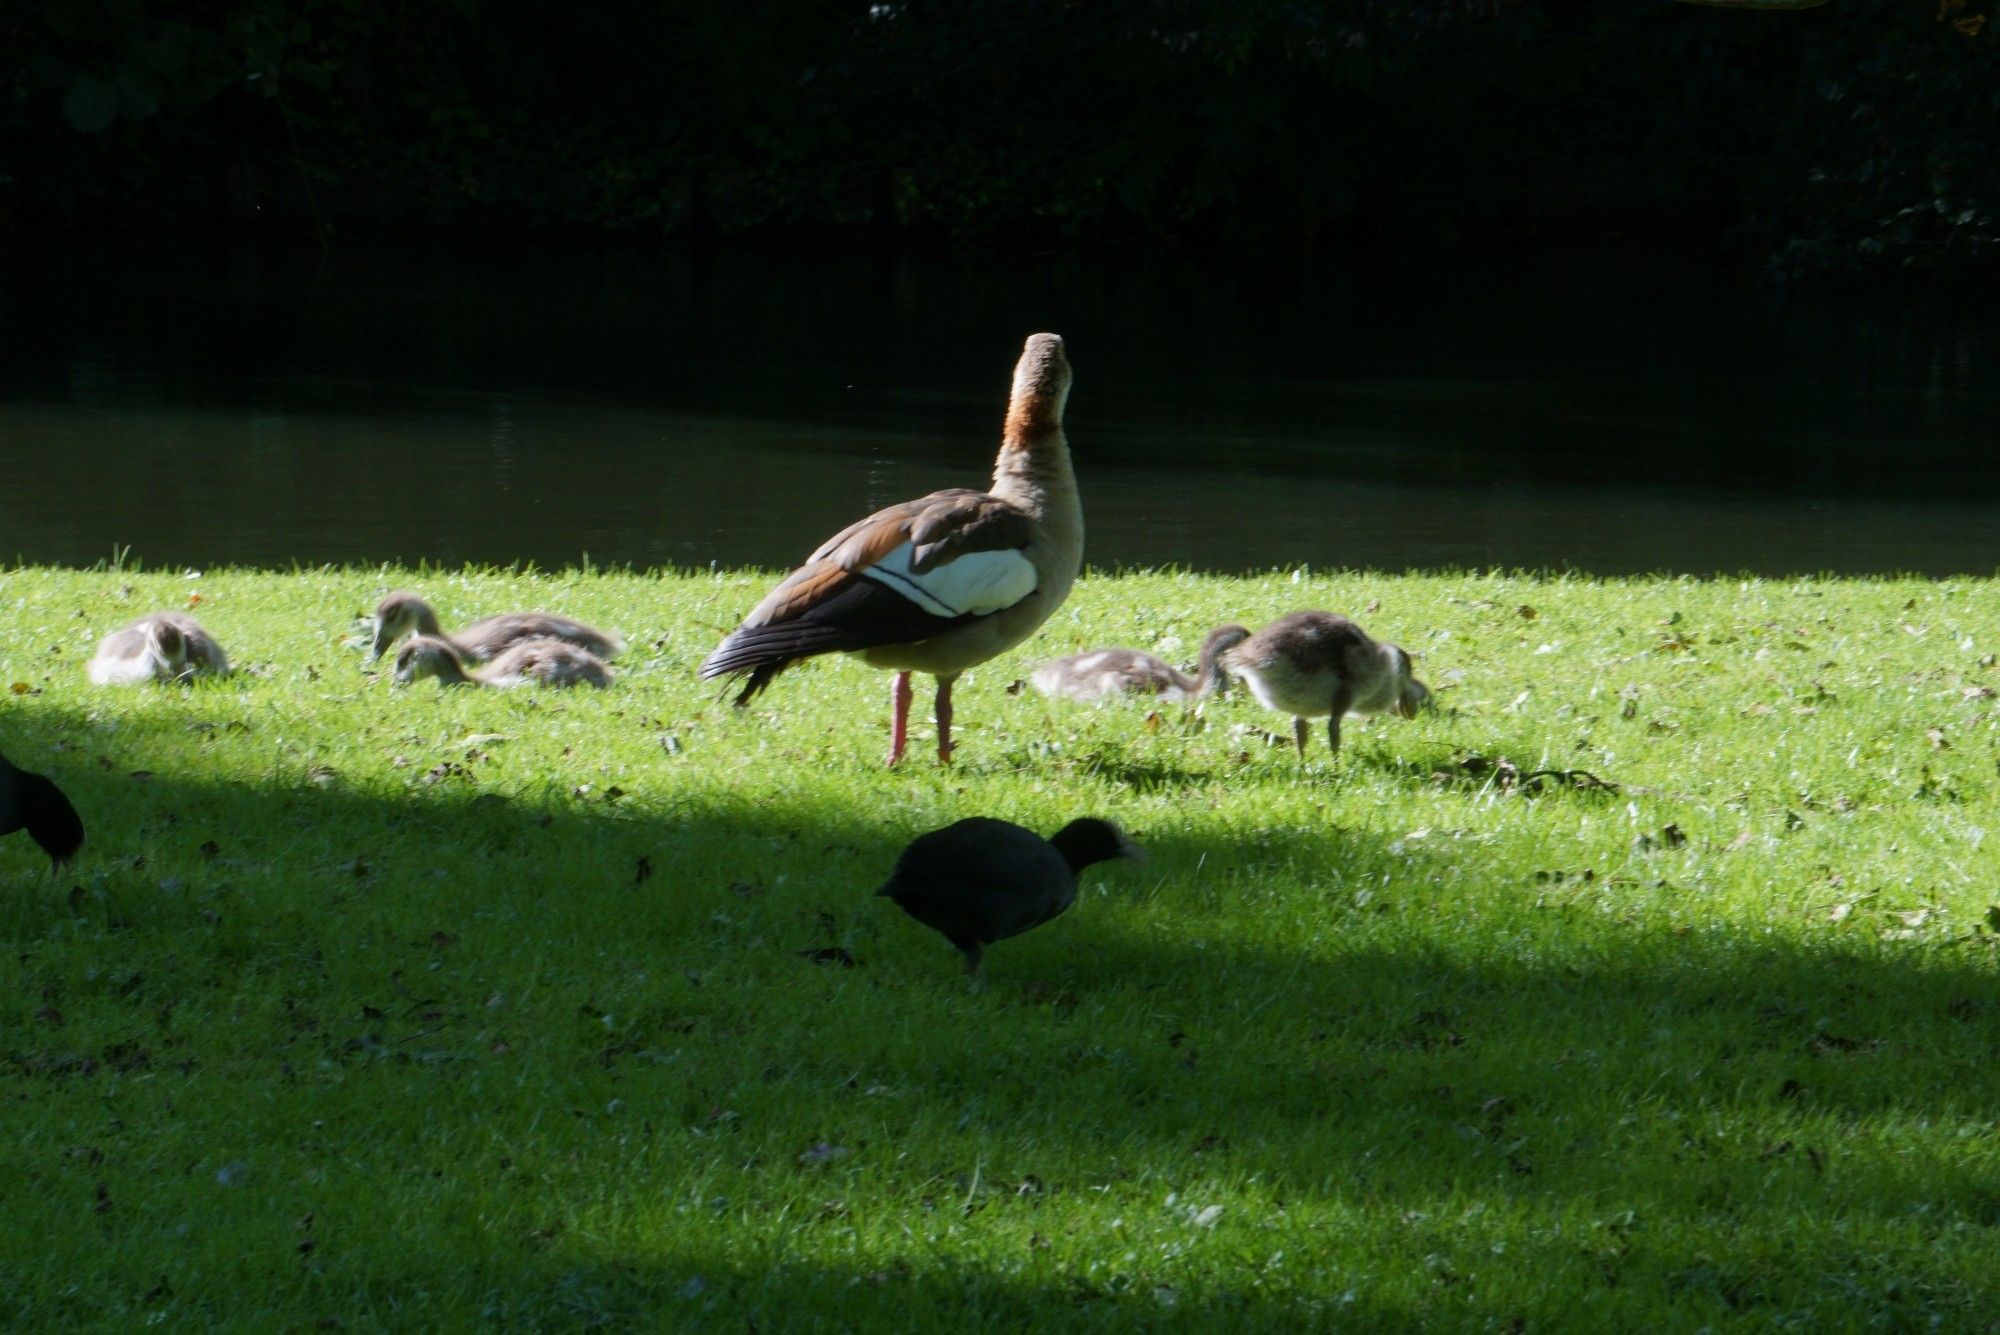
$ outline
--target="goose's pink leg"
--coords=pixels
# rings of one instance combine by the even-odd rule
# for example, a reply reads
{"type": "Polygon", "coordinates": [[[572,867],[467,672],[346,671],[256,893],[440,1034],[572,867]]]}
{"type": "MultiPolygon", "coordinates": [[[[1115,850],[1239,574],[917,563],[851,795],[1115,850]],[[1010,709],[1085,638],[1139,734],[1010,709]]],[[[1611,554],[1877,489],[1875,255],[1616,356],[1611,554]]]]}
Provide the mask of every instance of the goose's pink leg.
{"type": "Polygon", "coordinates": [[[892,707],[893,711],[891,751],[888,764],[894,767],[902,758],[906,747],[908,715],[912,701],[913,694],[909,672],[899,672],[892,679],[892,707]]]}
{"type": "Polygon", "coordinates": [[[938,759],[941,764],[949,764],[954,749],[950,736],[950,728],[953,715],[951,696],[956,677],[942,677],[938,679],[935,710],[938,745],[938,759]]]}

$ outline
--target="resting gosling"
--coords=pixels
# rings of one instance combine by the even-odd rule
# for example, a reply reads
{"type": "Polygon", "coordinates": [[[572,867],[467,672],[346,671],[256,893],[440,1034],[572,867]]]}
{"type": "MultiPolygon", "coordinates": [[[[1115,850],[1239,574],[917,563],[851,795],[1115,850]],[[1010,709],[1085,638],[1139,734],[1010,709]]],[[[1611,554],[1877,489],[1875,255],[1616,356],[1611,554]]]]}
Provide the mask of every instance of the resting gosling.
{"type": "Polygon", "coordinates": [[[1143,850],[1113,824],[1093,817],[1073,821],[1047,840],[1020,826],[993,818],[971,817],[919,837],[905,848],[878,895],[891,898],[912,917],[944,935],[965,957],[968,973],[977,977],[986,945],[1032,929],[1061,915],[1075,902],[1078,872],[1098,862],[1122,856],[1143,861],[1143,850]]]}
{"type": "Polygon", "coordinates": [[[184,680],[200,674],[226,675],[230,668],[222,648],[193,617],[172,611],[146,615],[104,636],[86,670],[91,680],[100,685],[127,685],[147,682],[184,680]]]}
{"type": "Polygon", "coordinates": [[[41,775],[21,770],[0,755],[0,837],[24,828],[51,860],[53,871],[60,873],[80,849],[85,839],[84,827],[72,803],[52,781],[41,775]]]}
{"type": "Polygon", "coordinates": [[[1429,689],[1413,677],[1410,655],[1399,646],[1377,643],[1346,617],[1320,611],[1304,611],[1281,617],[1223,655],[1222,667],[1243,680],[1252,694],[1268,708],[1294,715],[1294,734],[1300,757],[1304,759],[1309,719],[1327,717],[1330,749],[1337,755],[1341,740],[1341,721],[1344,715],[1390,713],[1411,718],[1428,702],[1429,689]]]}
{"type": "Polygon", "coordinates": [[[436,679],[444,686],[473,684],[502,689],[531,684],[561,688],[585,684],[602,689],[613,679],[613,671],[595,655],[570,643],[551,638],[531,639],[505,648],[484,667],[470,674],[452,642],[441,637],[416,636],[403,646],[396,661],[394,680],[401,686],[427,677],[436,679]]]}
{"type": "Polygon", "coordinates": [[[373,617],[371,664],[406,635],[416,634],[447,640],[462,662],[480,663],[494,658],[508,647],[529,640],[551,639],[569,643],[600,659],[616,657],[625,647],[619,637],[570,618],[539,612],[510,613],[482,619],[449,636],[442,633],[434,609],[420,596],[410,591],[395,591],[382,598],[373,617]]]}
{"type": "Polygon", "coordinates": [[[1200,651],[1197,674],[1192,678],[1153,654],[1125,648],[1104,649],[1052,660],[1037,666],[1030,681],[1045,696],[1092,703],[1117,695],[1150,695],[1166,702],[1178,702],[1227,691],[1228,673],[1219,666],[1218,656],[1248,638],[1250,631],[1234,623],[1211,630],[1200,651]]]}

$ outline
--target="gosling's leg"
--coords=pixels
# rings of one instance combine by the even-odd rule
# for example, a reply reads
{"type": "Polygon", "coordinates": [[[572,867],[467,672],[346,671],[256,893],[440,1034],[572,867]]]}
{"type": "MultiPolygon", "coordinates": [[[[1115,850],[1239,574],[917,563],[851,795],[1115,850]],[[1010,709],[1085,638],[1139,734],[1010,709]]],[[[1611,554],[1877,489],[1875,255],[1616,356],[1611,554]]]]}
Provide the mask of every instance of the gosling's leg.
{"type": "Polygon", "coordinates": [[[1294,738],[1301,764],[1304,765],[1309,729],[1308,720],[1302,717],[1294,717],[1294,738]]]}
{"type": "Polygon", "coordinates": [[[1328,725],[1329,741],[1332,753],[1337,758],[1341,743],[1341,728],[1342,720],[1349,707],[1352,692],[1346,682],[1342,682],[1334,691],[1328,725]]]}
{"type": "Polygon", "coordinates": [[[953,710],[951,699],[952,690],[956,677],[938,677],[935,708],[937,730],[938,758],[940,764],[950,764],[954,748],[950,735],[953,710]]]}
{"type": "Polygon", "coordinates": [[[899,672],[892,679],[892,733],[891,750],[888,763],[893,768],[902,758],[906,747],[908,716],[912,701],[911,673],[899,672]]]}

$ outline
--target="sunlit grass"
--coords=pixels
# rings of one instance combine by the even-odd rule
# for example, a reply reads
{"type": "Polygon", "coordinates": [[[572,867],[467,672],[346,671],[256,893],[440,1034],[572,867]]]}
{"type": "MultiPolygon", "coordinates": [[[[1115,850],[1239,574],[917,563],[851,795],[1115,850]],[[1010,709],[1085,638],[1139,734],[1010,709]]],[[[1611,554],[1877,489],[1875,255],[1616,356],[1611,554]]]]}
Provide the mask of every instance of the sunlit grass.
{"type": "Polygon", "coordinates": [[[91,830],[84,858],[60,880],[24,837],[2,841],[0,1314],[11,1326],[221,1319],[252,1327],[650,1322],[673,1328],[1223,1325],[1841,1326],[1990,1322],[2000,1221],[2000,996],[1987,917],[1993,886],[2000,591],[1991,582],[1618,581],[1300,572],[1239,581],[1169,573],[1087,577],[1042,637],[959,685],[959,764],[886,770],[887,679],[842,659],[802,667],[741,713],[693,669],[767,576],[331,571],[187,574],[18,570],[0,576],[0,749],[68,789],[91,830]],[[1336,609],[1415,652],[1441,707],[1426,718],[1351,723],[1339,763],[1289,750],[1289,722],[1236,695],[1194,711],[1060,705],[1009,687],[1041,656],[1124,643],[1186,662],[1211,624],[1336,609]],[[1095,869],[1067,918],[993,949],[976,990],[947,944],[870,894],[909,837],[974,812],[1050,830],[1081,813],[1113,817],[1151,849],[1150,864],[1095,869]],[[531,605],[617,628],[632,646],[606,693],[399,689],[363,670],[359,615],[400,584],[426,591],[448,624],[531,605]],[[81,671],[98,634],[144,610],[192,607],[246,672],[195,688],[96,689],[81,671]],[[1510,781],[1535,770],[1586,771],[1616,791],[1510,781]],[[837,944],[858,968],[806,958],[837,944]]]}

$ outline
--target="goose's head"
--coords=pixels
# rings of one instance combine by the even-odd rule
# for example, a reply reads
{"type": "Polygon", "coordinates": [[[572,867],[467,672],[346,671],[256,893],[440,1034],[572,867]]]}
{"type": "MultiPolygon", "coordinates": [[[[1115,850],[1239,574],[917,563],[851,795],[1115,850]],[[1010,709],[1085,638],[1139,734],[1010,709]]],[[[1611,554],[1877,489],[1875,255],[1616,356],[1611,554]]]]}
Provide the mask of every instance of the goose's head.
{"type": "Polygon", "coordinates": [[[1251,637],[1249,630],[1238,624],[1228,624],[1214,628],[1205,639],[1198,660],[1198,673],[1214,673],[1216,694],[1225,692],[1230,681],[1230,674],[1222,661],[1222,656],[1251,637]]]}
{"type": "Polygon", "coordinates": [[[1034,437],[1061,426],[1072,377],[1063,339],[1053,333],[1037,333],[1028,338],[1015,370],[1006,425],[1006,438],[1016,440],[1034,437]]]}
{"type": "Polygon", "coordinates": [[[1430,689],[1414,677],[1412,656],[1399,646],[1386,646],[1396,664],[1397,699],[1392,709],[1395,714],[1404,718],[1413,718],[1429,703],[1430,689]]]}
{"type": "Polygon", "coordinates": [[[397,655],[393,680],[399,685],[406,685],[425,678],[435,678],[446,685],[461,683],[467,680],[461,663],[450,645],[440,638],[418,634],[405,643],[397,655]]]}
{"type": "Polygon", "coordinates": [[[434,611],[419,595],[406,591],[395,591],[383,598],[375,610],[370,662],[376,661],[393,645],[407,635],[416,634],[435,636],[439,634],[439,626],[434,611]]]}
{"type": "Polygon", "coordinates": [[[162,618],[150,622],[147,633],[148,646],[151,653],[176,676],[187,668],[188,647],[185,635],[180,627],[172,621],[162,618]]]}

